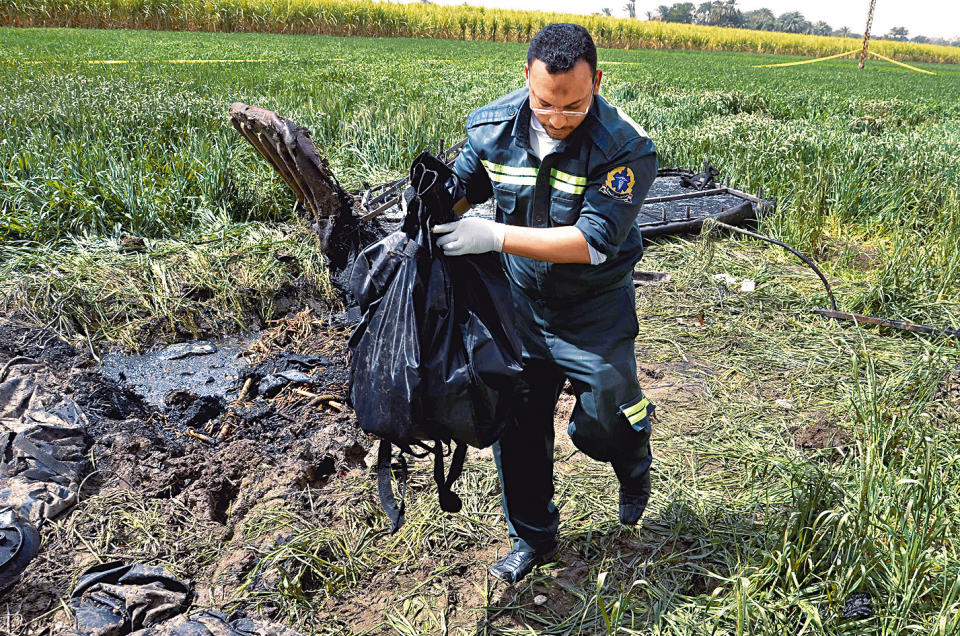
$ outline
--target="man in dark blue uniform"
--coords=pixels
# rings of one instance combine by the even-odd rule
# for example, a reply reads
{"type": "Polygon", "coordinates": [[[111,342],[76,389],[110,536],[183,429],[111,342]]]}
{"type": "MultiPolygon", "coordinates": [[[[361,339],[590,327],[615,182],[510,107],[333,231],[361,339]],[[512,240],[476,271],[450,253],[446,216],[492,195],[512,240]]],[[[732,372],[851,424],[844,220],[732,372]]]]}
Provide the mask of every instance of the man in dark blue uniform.
{"type": "Polygon", "coordinates": [[[656,172],[655,147],[639,124],[599,95],[602,71],[598,69],[596,48],[588,32],[577,24],[549,24],[532,39],[525,68],[527,86],[472,112],[467,121],[468,141],[453,167],[462,181],[463,197],[454,209],[459,213],[493,196],[496,202],[496,221],[471,216],[435,228],[439,244],[449,256],[500,250],[514,296],[524,364],[519,403],[514,421],[493,449],[502,487],[502,503],[514,549],[491,568],[492,575],[513,583],[555,555],[559,516],[553,497],[554,410],[565,381],[569,379],[578,399],[567,430],[574,444],[590,458],[611,463],[620,483],[619,514],[622,524],[636,525],[644,510],[650,493],[650,418],[654,407],[643,395],[637,379],[634,342],[638,329],[631,272],[642,254],[642,241],[634,222],[656,172]]]}

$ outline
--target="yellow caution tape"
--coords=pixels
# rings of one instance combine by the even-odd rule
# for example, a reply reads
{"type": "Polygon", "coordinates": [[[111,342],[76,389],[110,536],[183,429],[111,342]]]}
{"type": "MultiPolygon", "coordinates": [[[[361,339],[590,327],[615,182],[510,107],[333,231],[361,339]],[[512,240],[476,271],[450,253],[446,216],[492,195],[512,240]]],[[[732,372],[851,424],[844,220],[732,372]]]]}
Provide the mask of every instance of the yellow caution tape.
{"type": "MultiPolygon", "coordinates": [[[[846,56],[855,53],[859,52],[858,49],[825,57],[795,62],[760,65],[754,65],[753,68],[761,68],[786,67],[819,62],[846,56]]],[[[918,68],[902,62],[893,59],[872,51],[868,53],[882,60],[919,72],[936,76],[936,72],[918,68]]]]}
{"type": "Polygon", "coordinates": [[[815,63],[832,59],[843,57],[858,52],[858,50],[853,50],[847,52],[819,58],[793,62],[772,64],[758,65],[754,65],[753,68],[761,68],[784,67],[792,66],[815,63]]]}
{"type": "Polygon", "coordinates": [[[874,52],[873,51],[869,51],[870,54],[878,58],[903,67],[919,72],[932,75],[936,75],[936,73],[928,70],[918,68],[910,65],[890,58],[874,52]]]}

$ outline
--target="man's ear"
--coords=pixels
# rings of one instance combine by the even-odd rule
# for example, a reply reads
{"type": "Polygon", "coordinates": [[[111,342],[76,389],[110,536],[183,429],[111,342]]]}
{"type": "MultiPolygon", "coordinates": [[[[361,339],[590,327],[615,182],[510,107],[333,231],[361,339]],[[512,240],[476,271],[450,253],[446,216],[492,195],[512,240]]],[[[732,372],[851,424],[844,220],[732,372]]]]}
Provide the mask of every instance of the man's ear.
{"type": "Polygon", "coordinates": [[[525,63],[524,66],[524,72],[525,80],[529,81],[529,64],[525,63]]]}
{"type": "Polygon", "coordinates": [[[601,82],[603,73],[602,69],[597,68],[594,89],[594,94],[598,94],[599,92],[601,82]]]}

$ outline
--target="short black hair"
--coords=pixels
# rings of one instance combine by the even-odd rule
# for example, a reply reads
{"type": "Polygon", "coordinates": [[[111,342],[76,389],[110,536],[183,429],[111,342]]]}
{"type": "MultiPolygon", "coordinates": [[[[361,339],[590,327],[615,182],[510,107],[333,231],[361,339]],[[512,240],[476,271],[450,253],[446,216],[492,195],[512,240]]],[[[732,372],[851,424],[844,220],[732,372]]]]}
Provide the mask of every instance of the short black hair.
{"type": "Polygon", "coordinates": [[[569,23],[550,23],[543,28],[531,39],[526,62],[531,65],[536,58],[546,63],[548,73],[552,74],[569,72],[581,59],[586,61],[595,75],[597,67],[597,53],[595,44],[588,31],[581,25],[569,23]]]}

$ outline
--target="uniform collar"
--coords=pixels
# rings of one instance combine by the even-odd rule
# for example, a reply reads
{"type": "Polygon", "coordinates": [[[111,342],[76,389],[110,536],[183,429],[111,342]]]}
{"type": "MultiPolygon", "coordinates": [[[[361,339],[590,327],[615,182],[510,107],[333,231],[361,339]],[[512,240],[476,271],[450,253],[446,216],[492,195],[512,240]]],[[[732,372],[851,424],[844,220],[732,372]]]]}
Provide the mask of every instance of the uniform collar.
{"type": "Polygon", "coordinates": [[[529,128],[532,115],[529,103],[529,90],[525,87],[522,93],[523,99],[519,106],[517,113],[514,119],[513,137],[517,145],[528,152],[532,152],[532,147],[530,143],[530,133],[529,128]]]}

